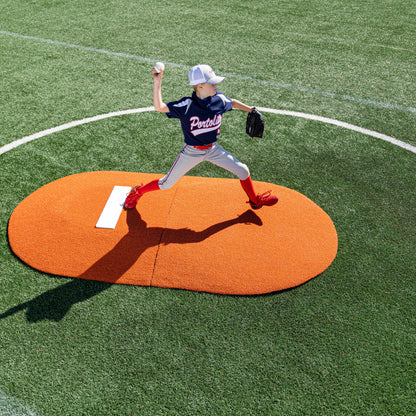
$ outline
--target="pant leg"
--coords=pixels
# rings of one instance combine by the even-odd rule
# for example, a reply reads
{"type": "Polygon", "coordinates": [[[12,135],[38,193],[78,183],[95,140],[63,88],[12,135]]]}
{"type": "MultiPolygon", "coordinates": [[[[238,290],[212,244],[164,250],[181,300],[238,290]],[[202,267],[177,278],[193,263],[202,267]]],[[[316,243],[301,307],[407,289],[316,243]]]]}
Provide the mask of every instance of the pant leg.
{"type": "Polygon", "coordinates": [[[203,161],[205,157],[207,152],[203,150],[196,149],[191,146],[185,144],[171,168],[169,172],[165,176],[159,180],[159,185],[160,189],[165,190],[170,188],[182,177],[190,170],[198,164],[203,161]]]}
{"type": "Polygon", "coordinates": [[[223,168],[233,173],[241,180],[246,180],[250,175],[249,168],[235,157],[220,146],[216,143],[210,150],[207,154],[205,160],[209,161],[214,164],[223,168]]]}

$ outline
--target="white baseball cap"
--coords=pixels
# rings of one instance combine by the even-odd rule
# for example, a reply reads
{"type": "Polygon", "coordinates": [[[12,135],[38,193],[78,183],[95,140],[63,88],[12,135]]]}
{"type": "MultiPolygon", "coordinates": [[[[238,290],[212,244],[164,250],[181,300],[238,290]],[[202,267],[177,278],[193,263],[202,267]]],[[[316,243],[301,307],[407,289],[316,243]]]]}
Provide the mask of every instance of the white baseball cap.
{"type": "Polygon", "coordinates": [[[203,83],[214,84],[218,84],[226,78],[224,77],[216,76],[212,68],[208,65],[203,65],[199,64],[190,69],[189,75],[190,85],[195,85],[203,83]]]}

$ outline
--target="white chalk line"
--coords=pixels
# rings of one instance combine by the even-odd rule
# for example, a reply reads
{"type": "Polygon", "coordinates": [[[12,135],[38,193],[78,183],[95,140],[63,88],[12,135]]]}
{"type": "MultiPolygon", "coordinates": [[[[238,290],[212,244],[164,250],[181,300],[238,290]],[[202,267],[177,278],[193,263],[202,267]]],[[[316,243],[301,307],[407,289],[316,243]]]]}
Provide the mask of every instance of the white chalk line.
{"type": "Polygon", "coordinates": [[[328,118],[306,113],[282,110],[278,110],[269,108],[263,108],[259,107],[259,111],[268,112],[281,115],[285,115],[302,118],[334,125],[340,127],[354,131],[383,140],[407,150],[412,152],[416,154],[416,147],[387,135],[380,133],[354,125],[334,119],[328,118]]]}
{"type": "Polygon", "coordinates": [[[113,112],[82,119],[80,120],[70,122],[62,125],[38,132],[29,136],[24,137],[1,147],[0,150],[0,155],[9,151],[21,145],[57,132],[69,129],[70,128],[97,121],[113,117],[132,114],[155,110],[154,107],[144,107],[146,108],[133,109],[113,112]]]}
{"type": "MultiPolygon", "coordinates": [[[[252,77],[244,76],[236,74],[223,72],[218,72],[218,75],[245,81],[254,82],[281,88],[324,96],[336,99],[345,100],[368,105],[395,110],[416,113],[416,108],[412,107],[381,102],[351,96],[344,94],[339,94],[326,91],[321,91],[313,88],[288,84],[276,82],[271,80],[264,80],[252,77]]],[[[0,34],[25,39],[61,46],[98,53],[146,62],[155,63],[158,59],[153,59],[136,55],[105,50],[97,48],[84,46],[48,39],[0,30],[0,34]]],[[[189,70],[191,67],[186,65],[163,61],[165,65],[189,70]]]]}
{"type": "Polygon", "coordinates": [[[6,395],[5,393],[0,390],[0,416],[36,416],[36,413],[25,406],[16,399],[6,395]]]}
{"type": "Polygon", "coordinates": [[[368,47],[388,49],[400,51],[405,51],[414,54],[411,45],[407,48],[403,47],[384,44],[374,43],[358,43],[353,39],[346,40],[346,39],[331,36],[327,36],[320,34],[314,34],[308,33],[308,34],[296,32],[287,31],[283,33],[286,35],[296,36],[307,39],[314,39],[317,41],[321,41],[333,43],[337,43],[346,46],[353,46],[362,45],[368,47]]]}
{"type": "MultiPolygon", "coordinates": [[[[328,118],[306,113],[259,107],[259,111],[281,115],[285,115],[302,118],[334,125],[340,127],[361,133],[372,137],[386,141],[416,154],[416,147],[387,135],[334,119],[328,118]]],[[[5,145],[0,148],[0,155],[5,153],[19,146],[54,133],[85,124],[113,117],[133,114],[151,111],[154,111],[154,106],[135,109],[123,110],[95,116],[71,122],[45,130],[36,133],[22,138],[5,145]]]]}

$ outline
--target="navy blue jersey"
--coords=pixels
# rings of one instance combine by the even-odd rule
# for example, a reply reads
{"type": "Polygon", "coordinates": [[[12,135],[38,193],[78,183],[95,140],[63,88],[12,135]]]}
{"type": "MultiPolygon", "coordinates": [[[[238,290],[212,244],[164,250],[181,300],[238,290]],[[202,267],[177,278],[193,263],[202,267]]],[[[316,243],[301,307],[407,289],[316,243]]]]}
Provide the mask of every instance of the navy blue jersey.
{"type": "Polygon", "coordinates": [[[183,131],[185,143],[193,146],[206,145],[213,143],[218,139],[220,132],[220,128],[222,120],[222,114],[228,111],[232,110],[232,102],[230,98],[218,91],[215,95],[202,100],[197,97],[195,91],[191,97],[185,97],[177,101],[166,103],[169,109],[167,116],[171,118],[178,118],[181,122],[181,126],[183,131]]]}

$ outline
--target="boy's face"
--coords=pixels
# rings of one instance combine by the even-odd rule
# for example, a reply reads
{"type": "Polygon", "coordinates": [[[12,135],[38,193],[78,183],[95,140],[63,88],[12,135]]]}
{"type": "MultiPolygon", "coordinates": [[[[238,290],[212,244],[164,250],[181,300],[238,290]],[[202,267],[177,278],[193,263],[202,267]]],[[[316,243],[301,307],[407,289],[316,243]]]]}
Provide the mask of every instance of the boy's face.
{"type": "Polygon", "coordinates": [[[203,83],[198,85],[198,91],[200,96],[204,98],[215,95],[217,91],[217,88],[218,84],[213,84],[203,83]]]}

